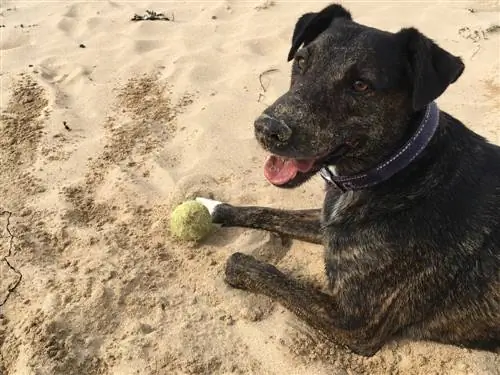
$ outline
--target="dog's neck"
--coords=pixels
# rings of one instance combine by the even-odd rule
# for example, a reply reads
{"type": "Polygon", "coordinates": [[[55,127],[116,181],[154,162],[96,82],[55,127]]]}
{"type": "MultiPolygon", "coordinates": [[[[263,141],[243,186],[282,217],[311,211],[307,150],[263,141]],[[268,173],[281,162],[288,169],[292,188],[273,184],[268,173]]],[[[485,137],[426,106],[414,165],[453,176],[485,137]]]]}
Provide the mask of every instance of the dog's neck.
{"type": "Polygon", "coordinates": [[[349,191],[360,190],[374,186],[382,182],[387,180],[395,174],[406,168],[411,162],[417,158],[429,143],[433,136],[438,126],[439,120],[439,109],[436,102],[428,104],[419,125],[409,140],[393,154],[373,168],[361,173],[350,175],[339,175],[336,170],[335,166],[325,166],[320,170],[320,174],[327,183],[336,186],[343,191],[349,191]]]}

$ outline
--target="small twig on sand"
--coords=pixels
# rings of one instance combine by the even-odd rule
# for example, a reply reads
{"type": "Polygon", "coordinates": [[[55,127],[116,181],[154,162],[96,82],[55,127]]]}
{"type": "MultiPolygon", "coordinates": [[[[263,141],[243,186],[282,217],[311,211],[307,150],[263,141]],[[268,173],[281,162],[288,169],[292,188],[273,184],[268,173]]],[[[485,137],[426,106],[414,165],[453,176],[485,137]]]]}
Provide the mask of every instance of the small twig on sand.
{"type": "Polygon", "coordinates": [[[470,58],[472,60],[479,51],[481,47],[479,44],[476,47],[476,48],[472,54],[470,58]]]}
{"type": "Polygon", "coordinates": [[[14,247],[14,236],[10,228],[10,221],[12,214],[12,212],[4,210],[5,211],[0,211],[0,216],[6,216],[6,224],[5,229],[9,237],[8,251],[6,255],[2,259],[5,264],[6,264],[8,268],[18,275],[18,278],[12,283],[8,287],[4,299],[0,303],[0,307],[4,306],[13,292],[14,292],[21,282],[23,276],[20,271],[19,271],[13,266],[11,264],[8,259],[12,254],[14,247]]]}
{"type": "Polygon", "coordinates": [[[278,71],[279,70],[275,68],[271,68],[263,72],[259,75],[259,80],[261,87],[264,92],[268,91],[267,90],[263,84],[262,80],[263,76],[269,73],[278,71]]]}
{"type": "Polygon", "coordinates": [[[500,32],[500,25],[498,24],[494,24],[490,26],[484,31],[487,33],[493,33],[500,32]]]}

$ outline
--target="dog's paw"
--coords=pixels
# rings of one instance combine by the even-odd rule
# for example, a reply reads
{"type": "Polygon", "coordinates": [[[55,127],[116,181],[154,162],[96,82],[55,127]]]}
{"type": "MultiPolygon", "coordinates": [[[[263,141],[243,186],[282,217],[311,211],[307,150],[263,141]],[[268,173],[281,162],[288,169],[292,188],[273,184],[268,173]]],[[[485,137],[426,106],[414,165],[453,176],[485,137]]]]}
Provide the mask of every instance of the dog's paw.
{"type": "Polygon", "coordinates": [[[214,207],[214,209],[212,213],[212,222],[215,224],[219,224],[223,226],[231,226],[234,224],[233,215],[233,206],[230,205],[225,203],[221,203],[214,207]]]}
{"type": "Polygon", "coordinates": [[[225,274],[225,282],[231,286],[235,288],[242,289],[247,289],[248,275],[246,271],[250,262],[251,263],[256,260],[252,257],[238,252],[232,254],[228,259],[226,263],[225,274]]]}
{"type": "Polygon", "coordinates": [[[277,277],[282,277],[283,275],[272,265],[258,260],[252,256],[237,252],[230,256],[226,263],[225,274],[225,282],[234,288],[243,289],[256,292],[263,292],[263,288],[270,282],[277,277]]]}

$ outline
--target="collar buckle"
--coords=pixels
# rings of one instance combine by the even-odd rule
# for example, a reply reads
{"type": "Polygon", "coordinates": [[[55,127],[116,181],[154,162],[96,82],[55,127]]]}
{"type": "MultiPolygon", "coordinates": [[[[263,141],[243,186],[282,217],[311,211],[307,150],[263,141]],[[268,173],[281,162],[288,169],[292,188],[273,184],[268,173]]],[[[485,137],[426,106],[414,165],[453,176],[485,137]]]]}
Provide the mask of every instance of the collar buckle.
{"type": "Polygon", "coordinates": [[[336,180],[334,175],[327,165],[321,168],[319,172],[321,176],[325,181],[327,184],[334,185],[340,190],[345,193],[347,190],[342,184],[341,182],[336,180]]]}

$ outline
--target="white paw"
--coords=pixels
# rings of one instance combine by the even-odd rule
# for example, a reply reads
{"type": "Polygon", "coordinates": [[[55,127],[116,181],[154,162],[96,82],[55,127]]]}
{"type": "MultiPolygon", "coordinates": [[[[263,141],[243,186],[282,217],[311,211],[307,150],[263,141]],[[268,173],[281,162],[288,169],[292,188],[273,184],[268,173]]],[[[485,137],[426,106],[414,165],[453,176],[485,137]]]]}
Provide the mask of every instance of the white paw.
{"type": "Polygon", "coordinates": [[[208,210],[211,215],[212,215],[216,207],[223,202],[218,201],[206,198],[198,197],[194,199],[196,200],[196,201],[204,205],[208,210]]]}

